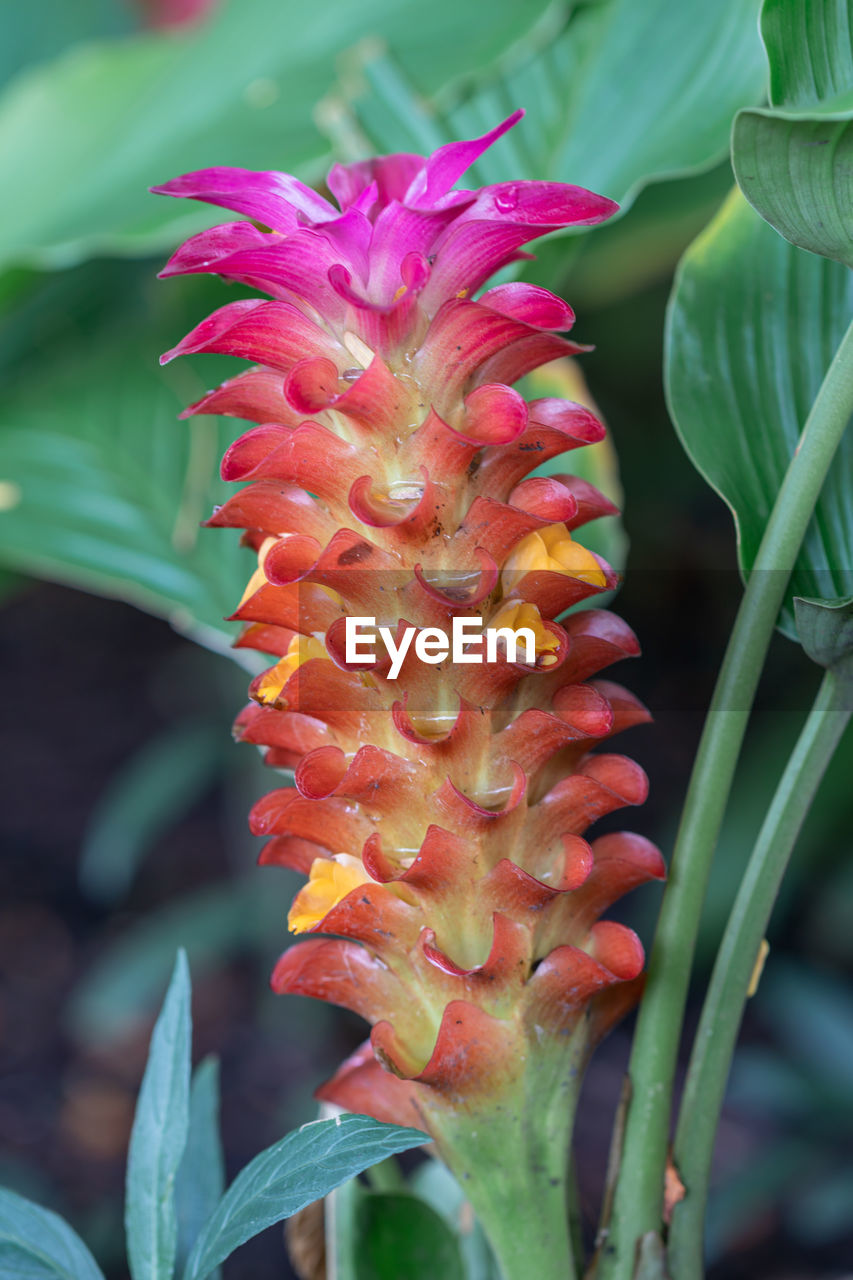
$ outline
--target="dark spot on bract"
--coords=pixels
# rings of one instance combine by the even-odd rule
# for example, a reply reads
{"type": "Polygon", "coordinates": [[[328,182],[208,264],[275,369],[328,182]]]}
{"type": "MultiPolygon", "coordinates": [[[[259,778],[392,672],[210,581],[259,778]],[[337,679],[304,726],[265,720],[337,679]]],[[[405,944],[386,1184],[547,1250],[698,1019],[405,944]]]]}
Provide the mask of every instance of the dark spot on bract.
{"type": "Polygon", "coordinates": [[[338,564],[342,566],[350,565],[368,559],[372,554],[373,549],[367,541],[356,544],[340,554],[338,558],[338,564]]]}

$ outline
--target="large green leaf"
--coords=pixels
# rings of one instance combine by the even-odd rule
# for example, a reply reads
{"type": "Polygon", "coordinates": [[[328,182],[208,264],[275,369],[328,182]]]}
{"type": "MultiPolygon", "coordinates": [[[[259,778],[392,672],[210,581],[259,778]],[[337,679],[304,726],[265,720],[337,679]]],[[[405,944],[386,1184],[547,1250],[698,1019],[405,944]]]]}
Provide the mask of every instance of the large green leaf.
{"type": "MultiPolygon", "coordinates": [[[[0,477],[6,499],[0,506],[0,561],[9,567],[124,599],[168,618],[175,626],[214,648],[225,649],[236,628],[221,619],[233,611],[252,567],[252,558],[230,531],[201,530],[198,525],[228,493],[218,477],[218,458],[239,429],[232,421],[209,418],[177,421],[182,407],[206,389],[191,364],[166,377],[157,367],[157,355],[203,313],[212,294],[194,289],[162,290],[151,278],[152,270],[113,268],[115,302],[93,318],[83,312],[89,301],[84,291],[70,307],[67,326],[60,331],[32,326],[35,346],[28,359],[12,360],[0,400],[0,477]]],[[[232,362],[208,358],[204,371],[215,380],[234,369],[232,362]]]]}
{"type": "MultiPolygon", "coordinates": [[[[730,507],[736,520],[740,566],[747,572],[751,568],[765,525],[811,406],[837,346],[853,315],[853,278],[843,266],[792,247],[754,213],[739,194],[734,192],[716,218],[689,249],[680,266],[668,314],[665,373],[670,411],[684,447],[699,471],[730,507]]],[[[781,622],[784,632],[795,638],[790,597],[839,597],[853,592],[853,439],[848,429],[821,496],[793,574],[781,622]]]]}
{"type": "Polygon", "coordinates": [[[370,36],[386,42],[423,92],[432,92],[460,75],[481,72],[543,13],[548,0],[467,0],[433,0],[427,19],[419,0],[330,0],[307,6],[300,0],[227,0],[208,23],[184,33],[155,33],[73,47],[54,63],[17,77],[0,102],[0,170],[15,199],[6,203],[0,238],[0,262],[26,262],[43,266],[64,265],[97,252],[139,253],[170,245],[214,218],[197,205],[144,195],[147,187],[187,170],[217,164],[283,168],[313,179],[321,177],[329,148],[312,119],[316,102],[334,83],[336,59],[341,51],[370,36]]]}
{"type": "Polygon", "coordinates": [[[853,266],[853,0],[767,0],[762,13],[762,30],[770,66],[772,108],[740,111],[735,122],[732,143],[733,166],[739,185],[757,212],[794,244],[853,266]]]}
{"type": "Polygon", "coordinates": [[[124,34],[133,27],[134,12],[131,5],[118,3],[114,0],[44,0],[31,0],[26,4],[16,4],[11,17],[11,5],[7,4],[0,45],[0,83],[4,83],[13,75],[31,64],[53,58],[74,41],[124,34]]]}
{"type": "Polygon", "coordinates": [[[178,1227],[174,1187],[187,1140],[189,1125],[191,1030],[189,973],[185,954],[180,951],[164,1004],[154,1029],[149,1056],[137,1104],[128,1157],[125,1217],[128,1258],[133,1280],[172,1280],[177,1249],[178,1227]]]}
{"type": "Polygon", "coordinates": [[[0,1189],[0,1272],[5,1280],[103,1280],[103,1275],[85,1244],[61,1217],[6,1189],[0,1189]]]}
{"type": "Polygon", "coordinates": [[[184,1280],[202,1280],[244,1242],[329,1192],[368,1167],[388,1157],[428,1141],[426,1135],[417,1130],[383,1124],[364,1116],[346,1115],[305,1125],[256,1157],[237,1176],[203,1230],[184,1272],[184,1280]]]}
{"type": "Polygon", "coordinates": [[[628,207],[642,187],[651,181],[704,168],[727,154],[731,116],[740,107],[760,100],[767,79],[757,28],[758,0],[643,0],[600,0],[572,6],[566,19],[555,9],[552,25],[540,28],[492,73],[426,104],[393,58],[369,48],[360,63],[355,92],[342,88],[340,104],[323,117],[341,149],[364,146],[364,135],[375,150],[424,149],[455,137],[479,133],[518,105],[529,112],[523,124],[499,141],[475,170],[486,181],[523,177],[569,181],[600,191],[628,207]],[[361,135],[354,131],[343,109],[348,104],[361,135]]]}
{"type": "Polygon", "coordinates": [[[804,108],[836,97],[853,87],[853,7],[850,0],[764,0],[761,16],[761,31],[770,64],[770,95],[772,104],[793,110],[804,108]]]}
{"type": "Polygon", "coordinates": [[[733,132],[733,165],[738,184],[756,211],[792,243],[853,267],[853,111],[853,91],[832,103],[832,110],[815,115],[800,115],[768,110],[748,110],[738,114],[733,132]]]}

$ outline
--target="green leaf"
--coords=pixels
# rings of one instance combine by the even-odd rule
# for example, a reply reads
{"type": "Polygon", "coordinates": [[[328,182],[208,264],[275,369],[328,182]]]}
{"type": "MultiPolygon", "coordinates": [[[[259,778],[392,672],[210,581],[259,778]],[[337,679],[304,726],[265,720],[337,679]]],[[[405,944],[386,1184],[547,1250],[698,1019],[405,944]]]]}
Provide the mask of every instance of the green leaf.
{"type": "Polygon", "coordinates": [[[183,33],[152,33],[119,40],[74,46],[53,63],[18,77],[0,101],[0,166],[6,186],[17,198],[6,204],[0,240],[0,261],[57,267],[97,253],[143,253],[165,248],[222,216],[193,203],[144,195],[149,186],[191,169],[222,164],[256,168],[278,167],[318,180],[330,156],[312,118],[316,101],[332,87],[338,55],[361,39],[372,37],[385,41],[422,90],[431,93],[458,76],[482,70],[509,47],[547,7],[547,0],[468,0],[434,0],[426,22],[420,0],[330,0],[308,7],[299,0],[230,0],[219,5],[210,21],[183,33]]]}
{"type": "Polygon", "coordinates": [[[599,0],[595,4],[572,5],[567,16],[558,8],[492,72],[437,98],[426,99],[393,56],[369,47],[321,119],[341,150],[420,150],[460,136],[471,136],[491,126],[513,106],[524,105],[528,114],[523,124],[499,141],[473,170],[484,181],[530,178],[569,181],[606,194],[628,208],[642,187],[652,181],[704,169],[727,154],[732,113],[762,98],[766,76],[757,28],[758,0],[644,0],[599,0]]]}
{"type": "Polygon", "coordinates": [[[795,109],[804,108],[836,97],[853,86],[853,7],[850,0],[764,0],[761,16],[761,31],[770,66],[770,98],[773,105],[795,109]]]}
{"type": "Polygon", "coordinates": [[[839,599],[827,600],[796,598],[794,604],[797,629],[800,641],[809,657],[820,666],[833,669],[848,679],[853,679],[853,596],[839,599]]]}
{"type": "Polygon", "coordinates": [[[457,1238],[442,1216],[423,1200],[408,1192],[368,1192],[359,1205],[355,1251],[355,1280],[396,1280],[403,1275],[409,1280],[431,1280],[439,1275],[444,1280],[467,1280],[457,1238]]]}
{"type": "Polygon", "coordinates": [[[103,1280],[103,1274],[86,1246],[67,1223],[56,1214],[9,1190],[0,1189],[0,1272],[5,1280],[103,1280]]]}
{"type": "Polygon", "coordinates": [[[762,12],[762,32],[770,65],[772,109],[742,110],[735,121],[732,140],[732,158],[737,182],[754,208],[789,241],[811,251],[853,266],[853,45],[853,3],[847,0],[768,0],[762,12]]]}
{"type": "Polygon", "coordinates": [[[767,110],[752,110],[739,113],[734,126],[732,147],[733,167],[739,186],[758,213],[793,244],[853,266],[853,117],[840,108],[853,106],[853,93],[833,104],[839,109],[817,116],[798,116],[767,110]]]}
{"type": "MultiPolygon", "coordinates": [[[[190,366],[170,378],[157,368],[157,355],[188,327],[214,295],[204,289],[162,289],[154,283],[152,268],[112,268],[114,297],[90,316],[85,285],[92,273],[84,272],[75,308],[65,315],[64,327],[52,316],[33,329],[40,343],[28,360],[12,360],[0,402],[0,476],[11,498],[0,511],[0,561],[9,567],[129,601],[158,614],[212,649],[227,650],[236,627],[221,620],[234,609],[254,561],[231,532],[198,528],[229,492],[217,476],[220,454],[240,430],[234,422],[220,419],[177,420],[182,407],[206,389],[190,366]]],[[[215,359],[204,368],[207,376],[227,375],[234,363],[215,359]]]]}
{"type": "Polygon", "coordinates": [[[211,784],[223,761],[221,726],[188,722],[173,726],[147,744],[120,768],[98,801],[90,819],[81,850],[80,878],[83,889],[103,902],[114,902],[126,892],[144,855],[182,814],[186,813],[211,784]]]}
{"type": "Polygon", "coordinates": [[[183,950],[178,955],[169,989],[153,1032],[150,1051],[136,1109],[128,1157],[125,1218],[128,1256],[132,1280],[172,1280],[177,1249],[178,1229],[174,1187],[187,1140],[189,1123],[191,1028],[189,967],[183,950]]]}
{"type": "MultiPolygon", "coordinates": [[[[487,1275],[468,1266],[463,1254],[464,1244],[451,1217],[417,1186],[414,1178],[407,1189],[396,1161],[392,1158],[371,1167],[367,1174],[370,1189],[355,1177],[334,1190],[325,1200],[327,1247],[330,1251],[327,1268],[336,1280],[395,1280],[401,1274],[412,1280],[440,1275],[450,1280],[497,1280],[496,1275],[487,1275]]],[[[432,1159],[425,1167],[445,1167],[432,1159]]],[[[447,1177],[454,1187],[456,1182],[448,1172],[447,1177]]]]}
{"type": "Polygon", "coordinates": [[[202,1280],[241,1244],[319,1198],[376,1162],[430,1140],[418,1130],[382,1124],[365,1116],[345,1115],[304,1125],[255,1158],[235,1179],[200,1235],[184,1273],[184,1280],[202,1280]]]}
{"type": "MultiPolygon", "coordinates": [[[[668,313],[665,354],[665,376],[669,409],[683,446],[698,470],[731,508],[737,527],[739,564],[748,574],[777,494],[815,396],[853,312],[853,276],[843,267],[792,247],[755,214],[738,193],[733,193],[712,223],[693,244],[680,264],[668,313]]],[[[796,564],[779,624],[787,635],[796,638],[790,602],[793,595],[832,598],[853,592],[853,437],[848,429],[832,467],[796,564]]]]}
{"type": "MultiPolygon", "coordinates": [[[[225,1189],[224,1159],[219,1129],[219,1064],[211,1057],[204,1060],[194,1072],[191,1087],[189,1129],[186,1146],[175,1183],[175,1197],[178,1226],[177,1274],[183,1268],[204,1224],[216,1207],[225,1189]]],[[[220,1272],[213,1273],[218,1280],[220,1272]]]]}

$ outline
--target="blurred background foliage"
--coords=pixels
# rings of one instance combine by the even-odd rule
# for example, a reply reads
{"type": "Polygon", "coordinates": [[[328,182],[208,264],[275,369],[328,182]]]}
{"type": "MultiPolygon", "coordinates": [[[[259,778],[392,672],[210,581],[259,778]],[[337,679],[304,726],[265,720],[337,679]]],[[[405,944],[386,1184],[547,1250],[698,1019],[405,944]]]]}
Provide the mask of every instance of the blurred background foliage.
{"type": "MultiPolygon", "coordinates": [[[[0,216],[0,534],[5,857],[1,952],[4,1087],[0,1103],[0,1180],[69,1214],[119,1277],[121,1168],[151,1017],[178,945],[187,946],[195,978],[197,1048],[222,1054],[226,1151],[232,1169],[312,1112],[311,1089],[361,1035],[354,1020],[315,1004],[265,995],[268,968],[286,940],[287,872],[256,868],[245,812],[272,781],[250,749],[233,747],[228,728],[245,695],[246,671],[233,661],[231,613],[252,565],[232,533],[198,528],[223,493],[217,458],[238,429],[229,420],[176,420],[182,407],[234,368],[218,356],[158,369],[156,356],[224,298],[221,281],[155,281],[166,252],[220,214],[147,195],[149,185],[209,163],[285,169],[319,185],[330,160],[390,149],[423,150],[485,130],[520,104],[528,117],[477,166],[472,182],[549,177],[589,186],[620,201],[622,214],[605,228],[544,241],[523,276],[568,296],[578,314],[577,336],[597,346],[582,362],[589,390],[611,426],[626,503],[625,521],[599,530],[600,545],[630,569],[617,606],[642,638],[645,656],[622,676],[652,707],[658,723],[625,743],[652,775],[652,800],[628,821],[669,849],[687,772],[740,588],[730,515],[683,456],[665,411],[661,382],[664,309],[677,259],[724,201],[733,181],[727,157],[732,113],[765,100],[766,74],[754,0],[433,1],[428,10],[410,0],[233,0],[221,3],[113,0],[0,5],[0,164],[6,196],[0,216]]],[[[851,1253],[851,1170],[842,1157],[853,1135],[853,1002],[842,980],[853,964],[853,882],[848,814],[853,743],[847,735],[807,825],[775,916],[766,977],[751,1005],[719,1145],[719,1192],[712,1204],[712,1276],[836,1276],[851,1253]]],[[[742,866],[818,678],[792,644],[778,637],[719,851],[702,933],[699,978],[706,972],[742,866]]],[[[624,1029],[603,1050],[577,1130],[582,1197],[592,1219],[627,1041],[624,1029]]],[[[282,1275],[280,1234],[270,1232],[229,1264],[232,1278],[282,1275]]],[[[657,903],[651,890],[624,912],[649,942],[657,903]]],[[[605,449],[590,461],[597,484],[618,493],[614,456],[605,449]]]]}

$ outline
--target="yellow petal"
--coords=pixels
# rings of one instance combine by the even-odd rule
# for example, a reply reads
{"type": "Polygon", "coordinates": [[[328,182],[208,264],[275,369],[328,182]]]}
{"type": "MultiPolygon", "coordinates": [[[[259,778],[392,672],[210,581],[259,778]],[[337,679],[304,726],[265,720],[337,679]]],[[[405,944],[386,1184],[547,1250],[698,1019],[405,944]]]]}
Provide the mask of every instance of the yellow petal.
{"type": "Polygon", "coordinates": [[[311,865],[308,882],[297,895],[288,914],[288,928],[295,933],[301,933],[320,923],[331,910],[354,889],[371,880],[359,859],[346,854],[339,854],[332,858],[316,858],[311,865]]]}
{"type": "MultiPolygon", "coordinates": [[[[535,640],[535,650],[537,658],[550,654],[559,648],[559,640],[544,624],[538,607],[530,602],[517,600],[506,600],[487,623],[487,629],[509,628],[517,631],[522,628],[528,628],[534,632],[535,640]]],[[[542,665],[550,665],[553,660],[546,658],[542,665]]]]}
{"type": "Polygon", "coordinates": [[[602,587],[606,585],[606,577],[592,552],[574,540],[564,524],[555,524],[533,532],[524,537],[511,552],[504,565],[502,580],[505,592],[510,592],[521,574],[545,569],[570,575],[590,584],[602,587]]]}
{"type": "Polygon", "coordinates": [[[547,568],[549,558],[546,546],[538,531],[534,531],[523,538],[511,552],[504,565],[504,575],[521,574],[547,568]]]}
{"type": "Polygon", "coordinates": [[[273,704],[278,700],[285,685],[295,670],[309,659],[319,658],[329,660],[325,645],[315,637],[298,634],[292,637],[286,655],[277,663],[263,674],[256,688],[254,698],[263,705],[273,704]]]}
{"type": "Polygon", "coordinates": [[[571,539],[559,541],[554,550],[552,567],[559,567],[560,571],[570,574],[590,584],[602,587],[606,585],[606,576],[592,553],[586,548],[571,539]]]}

